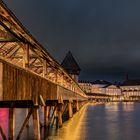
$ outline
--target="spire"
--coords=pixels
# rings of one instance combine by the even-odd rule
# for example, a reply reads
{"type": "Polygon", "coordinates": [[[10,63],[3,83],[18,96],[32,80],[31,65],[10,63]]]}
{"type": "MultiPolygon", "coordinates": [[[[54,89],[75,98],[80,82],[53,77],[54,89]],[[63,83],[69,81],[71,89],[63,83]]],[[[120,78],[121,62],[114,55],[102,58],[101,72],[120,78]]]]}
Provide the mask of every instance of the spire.
{"type": "Polygon", "coordinates": [[[79,66],[73,56],[71,52],[69,51],[66,55],[62,63],[61,64],[62,67],[70,74],[79,75],[81,70],[79,66]]]}

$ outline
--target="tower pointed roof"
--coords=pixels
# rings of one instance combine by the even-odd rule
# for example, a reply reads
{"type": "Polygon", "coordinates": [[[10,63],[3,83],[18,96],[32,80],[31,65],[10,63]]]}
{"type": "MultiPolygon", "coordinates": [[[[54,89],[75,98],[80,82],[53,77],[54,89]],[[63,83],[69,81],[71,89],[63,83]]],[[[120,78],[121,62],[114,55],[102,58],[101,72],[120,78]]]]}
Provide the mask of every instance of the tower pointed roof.
{"type": "Polygon", "coordinates": [[[75,59],[70,51],[66,54],[66,55],[63,61],[62,60],[61,66],[70,74],[72,74],[79,75],[81,70],[75,59]]]}

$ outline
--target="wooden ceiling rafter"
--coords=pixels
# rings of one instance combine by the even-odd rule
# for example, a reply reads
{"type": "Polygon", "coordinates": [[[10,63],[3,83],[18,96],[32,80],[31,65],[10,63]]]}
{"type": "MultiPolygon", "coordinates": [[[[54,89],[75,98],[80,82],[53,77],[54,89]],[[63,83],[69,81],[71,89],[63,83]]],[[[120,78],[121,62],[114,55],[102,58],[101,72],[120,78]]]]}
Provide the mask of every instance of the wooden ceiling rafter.
{"type": "Polygon", "coordinates": [[[0,43],[1,43],[4,42],[2,43],[7,42],[17,42],[18,40],[10,33],[0,24],[0,43]]]}
{"type": "Polygon", "coordinates": [[[22,35],[19,36],[15,33],[17,32],[14,32],[13,28],[14,28],[13,24],[12,26],[11,23],[7,21],[0,15],[0,25],[8,32],[18,41],[25,42],[24,37],[23,39],[22,35]],[[9,23],[10,25],[8,25],[9,23]]]}
{"type": "Polygon", "coordinates": [[[12,47],[8,49],[4,55],[5,58],[6,56],[9,57],[11,55],[13,55],[11,54],[15,52],[17,48],[18,48],[20,47],[16,44],[12,46],[10,46],[12,47]]]}
{"type": "Polygon", "coordinates": [[[0,50],[7,44],[5,43],[0,43],[0,50]]]}

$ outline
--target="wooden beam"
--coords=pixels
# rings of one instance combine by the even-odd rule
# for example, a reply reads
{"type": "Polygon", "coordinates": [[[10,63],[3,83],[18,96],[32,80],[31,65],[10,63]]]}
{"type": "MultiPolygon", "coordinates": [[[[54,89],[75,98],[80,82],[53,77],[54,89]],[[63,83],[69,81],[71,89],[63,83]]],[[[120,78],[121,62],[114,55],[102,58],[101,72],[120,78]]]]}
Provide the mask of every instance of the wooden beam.
{"type": "Polygon", "coordinates": [[[72,118],[73,117],[73,113],[72,102],[69,101],[68,104],[69,116],[69,118],[72,118]]]}
{"type": "Polygon", "coordinates": [[[8,43],[3,43],[2,45],[1,43],[0,49],[1,49],[8,43]]]}
{"type": "Polygon", "coordinates": [[[29,121],[30,117],[32,113],[32,109],[30,109],[30,111],[28,113],[27,117],[26,117],[22,126],[20,130],[16,140],[19,140],[21,137],[23,131],[25,127],[29,121]]]}
{"type": "Polygon", "coordinates": [[[37,108],[33,108],[33,117],[34,131],[34,140],[41,140],[40,131],[40,127],[39,114],[39,109],[37,108]]]}
{"type": "Polygon", "coordinates": [[[9,128],[8,139],[10,140],[14,140],[15,136],[15,109],[13,108],[9,108],[9,128]]]}
{"type": "Polygon", "coordinates": [[[63,108],[63,113],[62,114],[64,114],[64,113],[67,109],[68,107],[68,103],[66,103],[64,109],[63,108]]]}
{"type": "MultiPolygon", "coordinates": [[[[28,116],[29,112],[29,108],[26,108],[26,118],[28,116]]],[[[26,124],[26,127],[29,127],[29,120],[26,124]]]]}
{"type": "Polygon", "coordinates": [[[76,103],[76,111],[79,111],[79,104],[77,100],[76,103]]]}
{"type": "Polygon", "coordinates": [[[62,117],[63,108],[63,104],[58,104],[57,109],[58,119],[58,123],[59,127],[61,127],[63,122],[62,117]]]}
{"type": "Polygon", "coordinates": [[[52,114],[49,121],[50,123],[50,125],[52,125],[54,117],[55,112],[57,108],[57,105],[56,105],[53,110],[52,114]]]}
{"type": "Polygon", "coordinates": [[[0,62],[0,101],[3,100],[3,63],[0,62]]]}
{"type": "Polygon", "coordinates": [[[43,95],[39,95],[42,106],[45,106],[45,102],[42,96],[43,95]]]}
{"type": "Polygon", "coordinates": [[[44,78],[47,73],[47,64],[46,60],[43,60],[43,76],[44,78]]]}
{"type": "MultiPolygon", "coordinates": [[[[4,21],[6,22],[4,22],[0,21],[0,25],[4,28],[16,38],[17,40],[24,41],[23,38],[20,37],[14,32],[10,29],[9,28],[7,25],[8,23],[8,26],[10,22],[7,21],[7,19],[6,19],[1,15],[0,14],[0,19],[2,19],[4,21]]],[[[10,27],[13,27],[13,25],[10,25],[10,27]]]]}
{"type": "Polygon", "coordinates": [[[29,65],[29,45],[27,43],[24,47],[23,52],[24,50],[23,61],[23,67],[28,67],[29,65]]]}
{"type": "Polygon", "coordinates": [[[29,108],[34,107],[33,101],[29,100],[20,100],[12,101],[14,100],[11,100],[7,101],[0,101],[0,108],[29,108]]]}
{"type": "Polygon", "coordinates": [[[48,119],[49,113],[49,106],[44,106],[44,125],[47,126],[48,126],[49,122],[49,117],[48,119]]]}
{"type": "Polygon", "coordinates": [[[57,84],[58,80],[58,70],[55,70],[55,81],[57,84]]]}
{"type": "Polygon", "coordinates": [[[37,59],[37,57],[30,57],[30,65],[32,66],[35,62],[37,59]]]}
{"type": "Polygon", "coordinates": [[[11,42],[18,42],[18,40],[14,39],[3,39],[5,40],[0,40],[0,43],[4,43],[11,42]]]}
{"type": "Polygon", "coordinates": [[[3,140],[7,140],[6,135],[5,135],[3,130],[1,126],[0,127],[0,133],[1,135],[3,140]]]}
{"type": "Polygon", "coordinates": [[[30,65],[31,70],[33,68],[38,68],[36,69],[42,68],[42,65],[30,65]]]}
{"type": "Polygon", "coordinates": [[[10,57],[20,49],[20,48],[17,44],[11,51],[5,54],[5,57],[8,58],[10,57]]]}

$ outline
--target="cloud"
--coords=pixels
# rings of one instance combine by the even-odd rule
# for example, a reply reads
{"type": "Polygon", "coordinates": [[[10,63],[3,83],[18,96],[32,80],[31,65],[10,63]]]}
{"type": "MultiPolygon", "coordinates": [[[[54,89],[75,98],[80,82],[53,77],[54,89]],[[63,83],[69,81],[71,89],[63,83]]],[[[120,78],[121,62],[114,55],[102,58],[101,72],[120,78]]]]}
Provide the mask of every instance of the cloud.
{"type": "Polygon", "coordinates": [[[24,1],[15,0],[13,1],[6,1],[8,5],[14,12],[23,23],[31,32],[46,48],[60,63],[67,52],[67,51],[71,50],[73,54],[76,58],[83,71],[80,78],[88,79],[93,78],[93,79],[98,78],[96,79],[104,78],[108,79],[121,80],[124,74],[128,72],[134,77],[140,77],[139,67],[140,53],[140,11],[139,4],[140,6],[140,1],[122,0],[113,1],[111,0],[95,0],[97,1],[89,0],[61,0],[41,1],[25,0],[24,1]]]}

